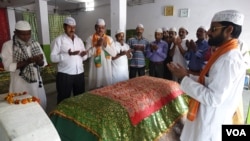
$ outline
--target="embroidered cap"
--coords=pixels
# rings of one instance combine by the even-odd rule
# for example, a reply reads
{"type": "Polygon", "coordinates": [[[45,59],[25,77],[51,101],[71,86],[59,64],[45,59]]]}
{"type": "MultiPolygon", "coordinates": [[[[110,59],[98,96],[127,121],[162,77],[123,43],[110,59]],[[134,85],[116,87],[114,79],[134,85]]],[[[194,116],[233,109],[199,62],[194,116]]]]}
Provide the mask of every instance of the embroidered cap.
{"type": "Polygon", "coordinates": [[[120,33],[124,33],[124,30],[120,29],[119,28],[116,32],[116,35],[120,33]]]}
{"type": "Polygon", "coordinates": [[[163,33],[162,29],[160,28],[158,28],[154,31],[158,33],[163,33]]]}
{"type": "Polygon", "coordinates": [[[76,26],[76,24],[75,19],[71,17],[67,17],[64,21],[64,25],[65,24],[72,26],[76,26]]]}
{"type": "Polygon", "coordinates": [[[99,18],[98,20],[97,18],[96,25],[100,25],[104,26],[105,24],[105,23],[104,19],[99,18]]]}
{"type": "Polygon", "coordinates": [[[26,31],[31,30],[31,28],[30,24],[26,21],[18,21],[15,26],[15,29],[18,30],[26,31]]]}
{"type": "Polygon", "coordinates": [[[225,21],[234,23],[234,24],[242,26],[244,21],[244,15],[241,13],[235,10],[223,10],[225,11],[221,11],[217,13],[216,13],[212,19],[212,22],[220,22],[225,21]]]}

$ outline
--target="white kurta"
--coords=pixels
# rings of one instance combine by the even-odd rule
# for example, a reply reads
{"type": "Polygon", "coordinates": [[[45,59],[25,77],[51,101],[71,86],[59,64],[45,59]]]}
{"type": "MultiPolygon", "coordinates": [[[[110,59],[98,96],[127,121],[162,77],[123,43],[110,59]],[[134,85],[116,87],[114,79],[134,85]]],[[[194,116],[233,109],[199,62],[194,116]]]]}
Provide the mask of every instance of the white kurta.
{"type": "MultiPolygon", "coordinates": [[[[173,56],[173,61],[171,61],[179,64],[183,67],[186,68],[187,68],[187,62],[183,55],[182,55],[180,50],[176,45],[173,56]]],[[[181,45],[183,49],[183,50],[187,51],[188,47],[187,49],[186,42],[186,40],[182,40],[181,45]]],[[[176,81],[178,81],[178,77],[177,79],[174,75],[173,78],[173,80],[176,81]]],[[[174,44],[172,44],[170,48],[171,49],[173,48],[174,44]]]]}
{"type": "MultiPolygon", "coordinates": [[[[112,82],[113,84],[118,82],[128,80],[129,78],[128,62],[128,58],[127,55],[123,55],[118,58],[114,60],[112,60],[112,82]]],[[[125,43],[122,45],[118,42],[116,40],[115,45],[116,53],[118,54],[122,51],[127,51],[131,48],[128,46],[129,45],[125,43]]]]}
{"type": "MultiPolygon", "coordinates": [[[[187,68],[187,64],[186,60],[182,54],[181,53],[180,49],[176,46],[175,49],[173,57],[173,62],[177,63],[184,67],[185,68],[187,68]]],[[[187,49],[186,43],[186,40],[182,40],[181,45],[184,50],[187,51],[188,47],[187,49]]],[[[172,43],[171,50],[173,48],[173,44],[172,43]]]]}
{"type": "MultiPolygon", "coordinates": [[[[13,61],[13,49],[12,44],[13,46],[13,41],[12,40],[5,42],[3,45],[1,54],[4,67],[5,70],[10,72],[10,81],[9,92],[22,92],[26,91],[27,93],[40,99],[40,103],[44,110],[45,109],[46,109],[47,102],[46,97],[44,86],[42,84],[42,87],[39,87],[39,78],[38,78],[39,76],[41,81],[42,81],[42,77],[40,75],[40,71],[38,75],[38,71],[37,68],[33,67],[33,68],[37,81],[36,83],[29,83],[24,80],[20,75],[19,77],[20,69],[15,68],[17,67],[17,61],[16,63],[14,59],[13,61]]],[[[42,50],[40,46],[41,51],[43,54],[44,62],[44,66],[48,65],[47,64],[46,58],[43,51],[42,50]]],[[[30,47],[26,47],[28,54],[31,58],[31,49],[30,47]]]]}
{"type": "Polygon", "coordinates": [[[188,95],[194,98],[200,102],[200,106],[198,112],[197,118],[193,121],[186,120],[181,136],[181,141],[221,141],[222,130],[222,124],[231,124],[233,115],[242,97],[241,93],[242,94],[245,76],[246,70],[246,66],[243,60],[243,58],[239,50],[231,50],[217,59],[217,60],[211,67],[209,72],[209,76],[205,78],[205,86],[197,82],[197,77],[192,76],[188,77],[184,77],[181,83],[181,89],[188,95]]]}
{"type": "Polygon", "coordinates": [[[57,63],[57,71],[63,73],[67,74],[72,75],[80,74],[84,72],[83,61],[85,61],[87,59],[87,55],[85,55],[82,57],[79,55],[69,55],[68,51],[69,49],[73,52],[74,51],[81,51],[79,52],[85,51],[85,47],[82,40],[76,35],[74,35],[74,40],[71,39],[67,34],[63,33],[54,40],[51,44],[51,55],[50,53],[51,60],[53,63],[57,63]]]}
{"type": "Polygon", "coordinates": [[[107,47],[102,47],[101,56],[101,67],[99,67],[97,68],[94,61],[96,49],[92,44],[92,39],[93,35],[92,35],[88,37],[86,41],[86,50],[88,50],[88,57],[90,57],[89,64],[89,71],[88,80],[89,90],[105,86],[112,84],[112,72],[111,57],[115,57],[116,55],[115,47],[113,39],[109,36],[108,37],[110,41],[111,44],[106,46],[107,47]],[[104,50],[111,56],[109,60],[105,57],[104,50]]]}
{"type": "Polygon", "coordinates": [[[247,65],[247,69],[250,69],[250,54],[249,53],[250,49],[249,48],[243,41],[239,40],[238,39],[239,43],[238,42],[239,46],[239,47],[242,54],[245,62],[247,65]]]}

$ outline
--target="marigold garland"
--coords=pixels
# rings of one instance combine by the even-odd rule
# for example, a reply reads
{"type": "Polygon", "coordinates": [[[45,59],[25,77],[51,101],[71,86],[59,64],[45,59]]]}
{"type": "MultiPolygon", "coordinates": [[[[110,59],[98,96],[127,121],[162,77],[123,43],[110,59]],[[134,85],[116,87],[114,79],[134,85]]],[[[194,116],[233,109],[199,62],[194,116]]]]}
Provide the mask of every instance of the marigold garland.
{"type": "Polygon", "coordinates": [[[17,104],[24,104],[32,102],[36,102],[40,103],[40,99],[33,96],[28,98],[18,99],[14,100],[14,97],[19,96],[26,95],[27,93],[28,92],[16,93],[11,93],[9,92],[5,98],[5,100],[10,104],[14,104],[12,103],[17,104]]]}

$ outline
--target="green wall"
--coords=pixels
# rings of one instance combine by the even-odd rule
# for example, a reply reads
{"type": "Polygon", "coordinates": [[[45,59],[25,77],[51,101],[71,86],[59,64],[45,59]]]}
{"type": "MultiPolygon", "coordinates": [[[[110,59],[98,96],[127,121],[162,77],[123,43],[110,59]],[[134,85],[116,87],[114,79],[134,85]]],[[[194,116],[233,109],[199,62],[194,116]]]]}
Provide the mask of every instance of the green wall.
{"type": "Polygon", "coordinates": [[[41,45],[42,48],[45,54],[47,62],[49,63],[47,64],[51,64],[50,53],[50,44],[46,45],[41,45]]]}

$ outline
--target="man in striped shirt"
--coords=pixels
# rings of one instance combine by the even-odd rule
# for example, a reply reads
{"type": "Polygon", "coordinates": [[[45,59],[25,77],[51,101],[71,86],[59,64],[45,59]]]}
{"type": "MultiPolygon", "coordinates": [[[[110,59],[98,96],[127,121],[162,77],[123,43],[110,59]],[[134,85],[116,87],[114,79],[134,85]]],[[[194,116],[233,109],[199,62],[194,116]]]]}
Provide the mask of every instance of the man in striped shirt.
{"type": "Polygon", "coordinates": [[[145,75],[145,65],[146,67],[145,58],[146,47],[149,43],[149,41],[145,38],[143,37],[144,27],[142,24],[138,24],[136,28],[136,36],[129,39],[127,43],[130,47],[132,52],[132,59],[130,60],[129,71],[129,78],[135,78],[138,72],[138,76],[142,76],[145,75]]]}

